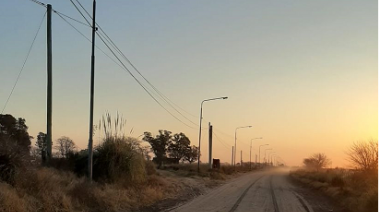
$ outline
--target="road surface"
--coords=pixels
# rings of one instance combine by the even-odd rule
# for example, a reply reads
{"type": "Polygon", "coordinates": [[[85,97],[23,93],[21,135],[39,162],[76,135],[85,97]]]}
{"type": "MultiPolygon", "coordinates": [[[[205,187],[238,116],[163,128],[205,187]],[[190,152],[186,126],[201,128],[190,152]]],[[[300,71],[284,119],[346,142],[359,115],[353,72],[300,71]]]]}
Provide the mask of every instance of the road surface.
{"type": "Polygon", "coordinates": [[[173,212],[250,212],[248,211],[260,212],[313,212],[313,210],[305,199],[301,195],[297,193],[295,188],[288,182],[288,170],[283,170],[260,171],[247,174],[232,180],[226,184],[215,189],[206,194],[200,196],[181,206],[171,210],[173,212]]]}

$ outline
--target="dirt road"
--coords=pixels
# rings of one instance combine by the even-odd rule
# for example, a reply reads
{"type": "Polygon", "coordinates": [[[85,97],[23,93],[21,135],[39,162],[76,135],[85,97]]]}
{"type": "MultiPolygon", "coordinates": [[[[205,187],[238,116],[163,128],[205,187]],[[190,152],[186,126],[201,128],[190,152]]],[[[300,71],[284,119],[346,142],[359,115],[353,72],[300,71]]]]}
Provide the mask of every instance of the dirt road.
{"type": "Polygon", "coordinates": [[[206,194],[202,195],[179,207],[172,209],[173,212],[228,212],[245,212],[252,211],[257,212],[266,211],[283,212],[313,212],[312,208],[308,203],[301,195],[297,193],[295,188],[288,182],[288,170],[273,170],[271,171],[264,171],[249,173],[233,180],[213,190],[206,194]]]}

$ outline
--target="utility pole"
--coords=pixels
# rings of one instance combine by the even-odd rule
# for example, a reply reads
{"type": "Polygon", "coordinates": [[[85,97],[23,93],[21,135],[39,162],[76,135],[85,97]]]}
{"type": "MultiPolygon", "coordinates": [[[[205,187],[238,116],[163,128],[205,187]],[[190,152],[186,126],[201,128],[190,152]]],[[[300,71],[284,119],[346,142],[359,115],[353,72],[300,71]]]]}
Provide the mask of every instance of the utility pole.
{"type": "Polygon", "coordinates": [[[232,146],[232,154],[231,165],[234,165],[234,146],[232,146]]]}
{"type": "Polygon", "coordinates": [[[213,127],[209,121],[209,168],[212,169],[212,139],[213,127]]]}
{"type": "Polygon", "coordinates": [[[242,156],[242,149],[241,152],[241,167],[243,165],[242,156]]]}
{"type": "Polygon", "coordinates": [[[250,147],[250,171],[252,167],[251,166],[251,156],[252,144],[250,147]]]}
{"type": "Polygon", "coordinates": [[[89,133],[88,154],[88,177],[90,181],[92,181],[92,177],[93,171],[92,167],[93,153],[93,126],[94,96],[94,87],[95,57],[95,42],[96,24],[95,20],[96,4],[96,0],[93,0],[93,4],[92,29],[92,44],[91,65],[91,78],[90,99],[90,116],[89,133]]]}
{"type": "Polygon", "coordinates": [[[47,149],[45,165],[49,165],[52,153],[52,15],[51,17],[52,11],[52,6],[49,4],[47,4],[47,129],[46,134],[47,132],[46,139],[47,149]]]}

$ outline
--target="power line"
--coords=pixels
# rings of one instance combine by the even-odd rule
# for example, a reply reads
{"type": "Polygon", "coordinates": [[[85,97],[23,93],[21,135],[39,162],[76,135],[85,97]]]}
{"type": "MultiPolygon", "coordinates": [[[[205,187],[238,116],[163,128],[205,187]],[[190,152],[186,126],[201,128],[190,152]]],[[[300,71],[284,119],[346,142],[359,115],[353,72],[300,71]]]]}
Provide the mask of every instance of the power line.
{"type": "Polygon", "coordinates": [[[227,144],[221,139],[217,136],[215,132],[213,132],[213,134],[222,145],[223,143],[223,146],[227,148],[229,151],[230,148],[228,144],[227,144]]]}
{"type": "MultiPolygon", "coordinates": [[[[10,99],[17,84],[21,75],[21,74],[24,69],[26,63],[28,59],[31,52],[33,46],[41,28],[41,27],[46,15],[46,11],[40,23],[37,31],[34,37],[31,45],[29,49],[26,57],[23,63],[21,70],[19,72],[15,82],[11,91],[6,101],[2,110],[1,114],[3,114],[4,111],[10,99]]],[[[32,1],[37,3],[37,1],[32,0],[32,1]]]]}
{"type": "MultiPolygon", "coordinates": [[[[97,27],[98,27],[105,37],[105,41],[106,39],[116,51],[126,60],[141,77],[153,88],[160,97],[163,100],[179,114],[184,118],[196,126],[198,126],[197,124],[188,118],[183,114],[169,102],[173,102],[161,92],[145,77],[142,74],[132,63],[125,55],[117,46],[102,28],[98,23],[96,23],[97,27]]],[[[91,19],[92,19],[91,15],[88,12],[79,1],[80,0],[76,0],[76,1],[79,5],[86,13],[89,17],[91,19]]],[[[74,3],[72,0],[70,0],[74,5],[77,9],[78,11],[78,8],[74,3]]],[[[84,17],[83,13],[81,13],[82,17],[86,19],[86,21],[88,20],[84,17]]]]}
{"type": "Polygon", "coordinates": [[[190,128],[195,129],[197,129],[187,124],[174,115],[159,102],[145,87],[133,74],[125,65],[117,56],[114,52],[104,40],[102,36],[99,36],[101,35],[97,33],[99,37],[102,41],[116,58],[122,65],[126,71],[130,74],[141,87],[147,92],[150,97],[166,111],[173,117],[177,120],[179,121],[190,128]]]}
{"type": "MultiPolygon", "coordinates": [[[[90,24],[87,24],[76,19],[64,14],[65,13],[62,13],[56,10],[52,9],[53,12],[66,17],[67,18],[68,18],[76,22],[86,26],[91,27],[90,24]]],[[[28,0],[35,3],[46,8],[47,8],[47,4],[41,2],[36,0],[28,0]]]]}
{"type": "MultiPolygon", "coordinates": [[[[181,115],[186,119],[192,123],[197,126],[197,124],[192,121],[185,116],[179,111],[175,108],[164,98],[162,93],[157,90],[138,70],[123,53],[115,44],[109,37],[101,28],[99,24],[95,24],[98,26],[102,33],[97,32],[97,34],[102,41],[116,58],[117,58],[124,68],[148,94],[148,95],[152,97],[156,103],[157,103],[172,116],[176,119],[184,124],[189,127],[194,129],[196,128],[192,127],[185,123],[173,114],[156,99],[148,90],[132,73],[117,56],[111,48],[110,45],[132,66],[135,70],[159,95],[166,102],[181,115]],[[104,35],[101,34],[103,33],[104,35]],[[108,42],[109,44],[106,43],[108,42]]],[[[85,16],[80,10],[76,4],[71,0],[70,1],[81,15],[86,21],[88,24],[89,22],[85,16]]],[[[78,0],[76,0],[80,6],[87,14],[91,19],[91,16],[86,10],[83,6],[78,0]]]]}
{"type": "MultiPolygon", "coordinates": [[[[60,17],[68,24],[72,27],[85,38],[90,42],[91,42],[89,38],[88,38],[81,32],[69,22],[58,13],[57,13],[59,16],[60,17]]],[[[122,66],[119,64],[114,60],[106,53],[100,48],[98,46],[96,47],[100,50],[109,58],[119,66],[124,69],[128,69],[127,68],[122,66]]],[[[180,120],[179,121],[192,128],[192,129],[196,129],[188,125],[180,120]]],[[[169,113],[175,118],[178,120],[177,118],[168,111],[167,112],[169,113]]],[[[103,42],[105,41],[101,38],[101,39],[103,42]]],[[[108,48],[110,47],[106,45],[108,48]]],[[[130,71],[128,70],[127,70],[128,72],[130,71]]],[[[167,109],[165,108],[164,108],[165,110],[167,109]]],[[[119,61],[121,62],[120,59],[119,61]]],[[[144,86],[143,87],[145,90],[144,86]]],[[[160,104],[159,102],[158,104],[160,104]]]]}
{"type": "Polygon", "coordinates": [[[35,3],[40,5],[41,6],[42,6],[46,8],[48,6],[46,4],[36,0],[29,0],[35,3]]]}

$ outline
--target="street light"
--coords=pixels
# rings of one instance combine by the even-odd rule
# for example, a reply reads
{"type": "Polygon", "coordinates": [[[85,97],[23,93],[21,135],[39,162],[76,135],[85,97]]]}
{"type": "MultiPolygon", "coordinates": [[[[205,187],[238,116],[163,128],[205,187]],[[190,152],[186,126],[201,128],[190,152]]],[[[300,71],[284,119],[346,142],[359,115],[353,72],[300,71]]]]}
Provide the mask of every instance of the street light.
{"type": "Polygon", "coordinates": [[[235,130],[235,143],[234,152],[235,150],[234,157],[234,168],[236,164],[236,138],[237,140],[236,134],[238,129],[245,128],[250,128],[253,126],[245,126],[243,127],[237,127],[235,130]]]}
{"type": "Polygon", "coordinates": [[[273,149],[265,149],[265,163],[267,163],[267,158],[266,151],[271,150],[273,149]]]}
{"type": "Polygon", "coordinates": [[[251,158],[252,144],[252,140],[258,139],[262,139],[262,137],[258,137],[258,138],[251,139],[250,148],[250,171],[251,169],[251,158]]]}
{"type": "Polygon", "coordinates": [[[273,154],[276,154],[276,152],[271,152],[270,154],[269,152],[268,159],[270,158],[270,160],[273,167],[273,154]]]}
{"type": "Polygon", "coordinates": [[[262,146],[266,146],[270,144],[262,144],[264,145],[260,145],[259,148],[259,164],[261,165],[260,151],[260,149],[262,146]]]}
{"type": "Polygon", "coordinates": [[[223,100],[229,98],[227,97],[220,97],[216,98],[213,98],[204,100],[201,102],[200,117],[200,123],[199,134],[199,138],[198,155],[198,166],[197,170],[199,174],[200,168],[200,153],[201,149],[200,151],[201,145],[201,133],[202,127],[201,129],[202,121],[202,111],[203,103],[207,101],[209,101],[223,99],[223,100]]]}

